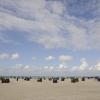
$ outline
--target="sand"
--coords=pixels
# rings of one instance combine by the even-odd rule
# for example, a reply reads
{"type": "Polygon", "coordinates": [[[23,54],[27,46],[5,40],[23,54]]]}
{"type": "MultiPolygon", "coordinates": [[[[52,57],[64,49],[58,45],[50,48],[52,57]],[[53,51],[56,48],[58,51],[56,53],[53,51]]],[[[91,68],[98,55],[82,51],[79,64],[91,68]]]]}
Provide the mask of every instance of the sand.
{"type": "Polygon", "coordinates": [[[54,84],[53,82],[52,84],[52,81],[45,80],[41,83],[35,81],[37,80],[32,79],[31,81],[25,81],[21,79],[18,82],[14,79],[13,78],[9,84],[4,83],[0,83],[0,100],[100,100],[100,82],[95,81],[97,80],[91,79],[87,80],[84,82],[81,81],[77,83],[71,83],[70,80],[67,79],[63,82],[59,81],[59,82],[54,84]]]}

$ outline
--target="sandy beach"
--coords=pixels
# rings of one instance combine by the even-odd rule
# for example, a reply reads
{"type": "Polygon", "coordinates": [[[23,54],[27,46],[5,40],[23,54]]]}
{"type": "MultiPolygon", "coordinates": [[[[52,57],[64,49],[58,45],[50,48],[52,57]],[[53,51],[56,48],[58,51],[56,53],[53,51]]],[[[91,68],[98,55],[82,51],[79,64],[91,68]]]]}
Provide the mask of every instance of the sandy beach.
{"type": "Polygon", "coordinates": [[[89,79],[88,81],[88,79],[85,81],[84,82],[82,81],[75,83],[71,83],[69,79],[66,79],[63,83],[62,81],[58,81],[58,83],[52,83],[52,81],[44,80],[42,81],[44,82],[38,82],[34,79],[29,80],[31,81],[26,81],[21,79],[17,82],[15,79],[11,79],[11,82],[7,84],[8,83],[0,83],[0,100],[100,100],[100,82],[97,81],[93,79],[89,79]]]}

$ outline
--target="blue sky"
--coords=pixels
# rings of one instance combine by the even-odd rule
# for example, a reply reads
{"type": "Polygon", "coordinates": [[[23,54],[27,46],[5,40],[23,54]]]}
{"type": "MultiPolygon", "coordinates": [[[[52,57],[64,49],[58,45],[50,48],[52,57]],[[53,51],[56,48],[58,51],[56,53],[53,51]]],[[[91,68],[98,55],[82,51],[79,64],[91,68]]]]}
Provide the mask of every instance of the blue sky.
{"type": "Polygon", "coordinates": [[[100,69],[100,14],[100,0],[0,0],[0,74],[3,75],[99,75],[100,69]]]}

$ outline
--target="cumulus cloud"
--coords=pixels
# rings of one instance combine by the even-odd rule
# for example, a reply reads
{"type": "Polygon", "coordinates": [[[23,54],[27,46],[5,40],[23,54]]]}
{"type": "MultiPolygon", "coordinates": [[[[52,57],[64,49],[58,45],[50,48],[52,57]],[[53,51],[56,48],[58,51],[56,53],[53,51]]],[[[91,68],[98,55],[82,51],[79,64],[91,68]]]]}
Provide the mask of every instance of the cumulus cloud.
{"type": "Polygon", "coordinates": [[[27,65],[23,68],[28,69],[31,67],[28,65],[27,65]]]}
{"type": "MultiPolygon", "coordinates": [[[[99,71],[100,71],[100,62],[96,64],[94,68],[94,70],[99,71]]],[[[93,68],[92,69],[93,71],[93,68]]]]}
{"type": "Polygon", "coordinates": [[[13,54],[5,53],[0,53],[0,60],[10,59],[13,60],[21,58],[19,57],[21,56],[17,53],[11,53],[13,54]]]}
{"type": "Polygon", "coordinates": [[[64,72],[70,71],[69,70],[69,68],[63,64],[60,64],[58,68],[57,67],[57,71],[64,72]]]}
{"type": "Polygon", "coordinates": [[[81,61],[81,64],[78,66],[73,66],[71,69],[71,71],[88,71],[90,67],[89,66],[85,58],[83,58],[79,61],[81,61]]]}
{"type": "Polygon", "coordinates": [[[55,57],[51,56],[49,56],[45,58],[45,60],[50,61],[55,59],[55,57]]]}
{"type": "Polygon", "coordinates": [[[5,53],[0,53],[0,60],[4,60],[9,58],[9,54],[5,53]]]}
{"type": "Polygon", "coordinates": [[[59,69],[67,68],[62,64],[60,64],[59,67],[59,69]]]}
{"type": "Polygon", "coordinates": [[[41,66],[41,67],[35,66],[31,66],[27,64],[26,65],[22,64],[15,64],[17,65],[10,67],[12,66],[8,67],[10,66],[6,67],[0,66],[0,75],[1,73],[5,75],[6,73],[6,71],[8,71],[7,74],[10,75],[8,74],[12,75],[16,74],[17,75],[66,75],[71,74],[69,75],[74,75],[74,74],[71,73],[76,73],[75,75],[84,75],[87,73],[87,75],[92,74],[90,75],[94,74],[92,75],[97,75],[96,73],[100,72],[100,63],[98,63],[94,66],[93,67],[89,66],[89,65],[85,59],[82,59],[81,62],[82,63],[78,66],[74,66],[70,67],[72,66],[67,66],[63,64],[59,64],[58,66],[51,66],[53,65],[47,66],[43,66],[45,67],[41,66]],[[85,73],[85,74],[81,74],[84,73],[85,73]]]}
{"type": "Polygon", "coordinates": [[[87,66],[88,68],[88,64],[85,59],[86,58],[82,58],[81,61],[81,65],[79,67],[80,70],[82,71],[86,70],[87,66]]]}
{"type": "Polygon", "coordinates": [[[9,74],[15,75],[13,74],[20,75],[25,75],[32,74],[32,72],[34,72],[33,66],[32,68],[30,65],[19,64],[17,64],[13,66],[10,66],[8,69],[9,74]]]}
{"type": "Polygon", "coordinates": [[[88,68],[89,71],[92,72],[99,72],[100,70],[100,62],[99,62],[93,66],[88,68]]]}
{"type": "MultiPolygon", "coordinates": [[[[24,34],[23,34],[26,38],[28,40],[40,44],[46,48],[65,48],[75,50],[79,50],[96,49],[100,49],[100,41],[99,37],[100,23],[100,15],[99,11],[100,7],[100,1],[98,0],[90,1],[88,2],[82,1],[81,0],[79,4],[76,3],[76,1],[70,0],[63,0],[56,1],[42,0],[36,0],[38,1],[32,0],[26,1],[22,0],[18,1],[19,0],[1,0],[0,3],[0,32],[1,34],[5,34],[10,38],[7,32],[8,31],[16,30],[22,32],[26,33],[24,34]]],[[[4,36],[1,39],[0,37],[0,41],[5,42],[4,40],[6,40],[4,36]]]]}
{"type": "Polygon", "coordinates": [[[55,70],[54,69],[54,67],[52,66],[44,66],[44,70],[48,72],[51,71],[55,70]]]}
{"type": "Polygon", "coordinates": [[[50,66],[50,70],[53,70],[55,68],[52,66],[50,66]]]}
{"type": "Polygon", "coordinates": [[[72,56],[66,55],[63,55],[59,56],[59,61],[64,62],[70,61],[74,58],[72,56]]]}
{"type": "Polygon", "coordinates": [[[21,58],[19,57],[21,56],[17,53],[15,53],[11,55],[11,59],[13,60],[21,58]]]}

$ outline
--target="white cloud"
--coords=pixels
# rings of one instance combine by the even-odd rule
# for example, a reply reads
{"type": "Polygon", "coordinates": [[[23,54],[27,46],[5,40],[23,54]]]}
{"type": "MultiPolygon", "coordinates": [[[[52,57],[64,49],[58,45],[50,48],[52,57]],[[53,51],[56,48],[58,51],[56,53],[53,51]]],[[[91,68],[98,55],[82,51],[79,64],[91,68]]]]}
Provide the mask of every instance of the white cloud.
{"type": "Polygon", "coordinates": [[[9,58],[9,54],[5,53],[0,53],[0,60],[4,60],[9,58]]]}
{"type": "Polygon", "coordinates": [[[60,1],[53,1],[52,3],[52,0],[49,4],[52,12],[58,14],[62,14],[63,13],[65,8],[63,3],[60,1]],[[51,6],[50,4],[51,2],[51,6]]]}
{"type": "Polygon", "coordinates": [[[29,69],[30,67],[31,66],[27,65],[23,68],[25,69],[29,69]]]}
{"type": "Polygon", "coordinates": [[[62,73],[63,72],[69,71],[69,68],[63,64],[61,64],[57,67],[58,66],[44,66],[43,71],[46,72],[51,72],[55,73],[60,72],[62,73]]]}
{"type": "Polygon", "coordinates": [[[63,72],[68,71],[69,71],[69,68],[63,64],[60,64],[58,68],[57,67],[57,71],[63,72]]]}
{"type": "Polygon", "coordinates": [[[45,58],[45,60],[50,61],[55,59],[55,57],[51,56],[49,56],[45,58]]]}
{"type": "Polygon", "coordinates": [[[97,63],[97,64],[92,67],[90,67],[87,69],[91,72],[99,72],[100,70],[100,62],[97,63]]]}
{"type": "Polygon", "coordinates": [[[66,55],[63,55],[59,56],[59,61],[64,62],[70,61],[74,58],[72,56],[66,55]]]}
{"type": "Polygon", "coordinates": [[[56,70],[55,69],[55,67],[53,66],[44,66],[44,71],[49,72],[56,70]]]}
{"type": "Polygon", "coordinates": [[[21,56],[17,53],[15,53],[11,55],[11,59],[13,60],[21,58],[19,57],[21,56]]]}
{"type": "Polygon", "coordinates": [[[77,66],[73,66],[70,70],[71,71],[77,71],[78,69],[78,67],[77,66]]]}
{"type": "Polygon", "coordinates": [[[16,64],[16,66],[15,64],[16,68],[22,67],[24,65],[22,64],[16,64]]]}
{"type": "Polygon", "coordinates": [[[88,65],[88,64],[85,59],[82,59],[81,61],[81,65],[79,66],[79,70],[83,71],[87,69],[88,65]]]}
{"type": "MultiPolygon", "coordinates": [[[[5,32],[9,30],[14,30],[14,29],[25,33],[26,39],[28,39],[30,41],[35,42],[40,44],[46,48],[66,48],[76,50],[98,49],[100,49],[100,41],[99,36],[100,38],[99,32],[100,28],[100,20],[98,13],[100,7],[98,6],[97,7],[97,9],[95,9],[95,3],[89,3],[89,7],[87,7],[81,12],[81,10],[79,9],[77,10],[82,13],[89,11],[92,13],[95,12],[97,16],[95,18],[87,20],[84,20],[73,15],[72,16],[70,15],[66,5],[62,2],[60,1],[36,0],[38,1],[30,0],[26,1],[22,0],[18,1],[19,0],[0,0],[0,30],[1,34],[7,33],[5,32]],[[91,10],[92,8],[93,10],[93,11],[91,10]],[[4,33],[1,32],[3,31],[4,33]]],[[[6,42],[9,42],[4,40],[6,40],[5,37],[0,37],[0,41],[8,43],[6,42]]],[[[82,5],[81,9],[85,8],[82,5]]],[[[75,14],[74,10],[76,11],[76,9],[72,9],[75,14]]],[[[100,4],[98,1],[98,5],[99,5],[100,4]]],[[[9,34],[8,32],[6,35],[9,34]]],[[[69,2],[67,1],[66,1],[67,3],[69,2]]],[[[7,39],[10,40],[12,39],[7,39]]]]}
{"type": "Polygon", "coordinates": [[[89,67],[88,69],[89,71],[93,71],[95,69],[93,67],[89,67]]]}
{"type": "Polygon", "coordinates": [[[4,60],[7,59],[8,60],[9,59],[14,60],[15,59],[19,59],[20,57],[21,56],[17,53],[11,53],[13,54],[5,53],[0,53],[0,60],[4,60]]]}
{"type": "Polygon", "coordinates": [[[83,74],[81,73],[86,73],[82,75],[84,75],[87,73],[87,75],[91,74],[92,73],[96,74],[96,72],[99,76],[98,72],[100,71],[100,63],[98,63],[93,67],[90,66],[89,68],[89,66],[85,59],[82,59],[81,62],[82,63],[78,66],[74,66],[70,67],[72,66],[67,66],[63,64],[59,64],[58,66],[50,66],[52,65],[48,66],[43,66],[45,67],[41,66],[42,67],[35,66],[34,68],[34,66],[19,64],[15,64],[17,65],[10,67],[12,66],[8,67],[10,66],[6,67],[0,66],[0,73],[7,74],[11,74],[15,75],[13,74],[20,75],[34,75],[34,73],[37,75],[55,75],[53,74],[60,75],[68,75],[66,74],[70,73],[70,75],[75,75],[72,73],[76,73],[77,75],[81,75],[83,74]],[[5,72],[8,70],[8,73],[5,72]]]}
{"type": "Polygon", "coordinates": [[[50,66],[50,70],[53,70],[55,68],[52,66],[50,66]]]}
{"type": "Polygon", "coordinates": [[[49,69],[49,67],[48,66],[44,66],[44,69],[49,69]]]}
{"type": "Polygon", "coordinates": [[[15,75],[13,74],[18,75],[27,75],[31,74],[35,71],[34,67],[32,67],[29,65],[19,64],[14,65],[16,66],[9,67],[9,70],[7,70],[11,73],[9,74],[15,75]]]}
{"type": "Polygon", "coordinates": [[[69,70],[74,71],[80,71],[78,72],[83,71],[89,71],[90,67],[89,67],[88,63],[87,63],[85,58],[83,58],[79,61],[81,61],[81,64],[78,66],[74,66],[69,70]]]}
{"type": "Polygon", "coordinates": [[[95,71],[100,71],[100,62],[96,64],[94,68],[95,71]]]}
{"type": "Polygon", "coordinates": [[[65,65],[61,64],[59,65],[59,69],[62,69],[67,68],[65,65]]]}
{"type": "Polygon", "coordinates": [[[36,61],[36,57],[32,57],[33,62],[35,59],[36,61]]]}

